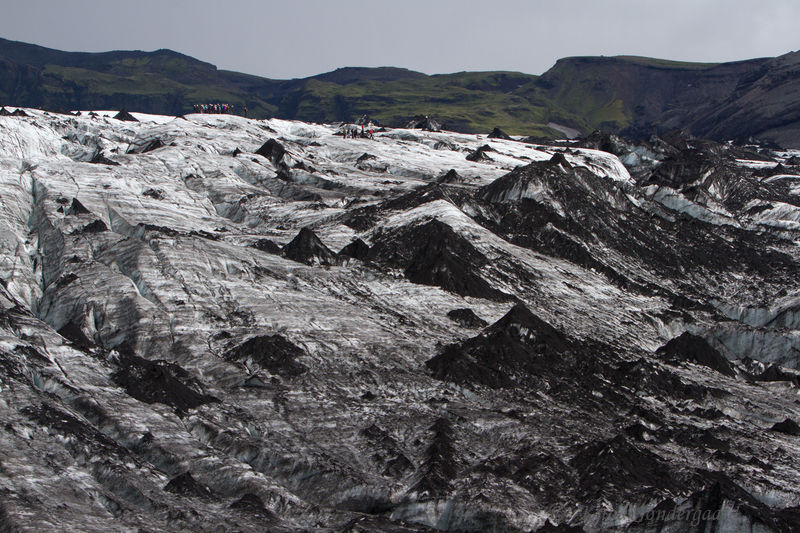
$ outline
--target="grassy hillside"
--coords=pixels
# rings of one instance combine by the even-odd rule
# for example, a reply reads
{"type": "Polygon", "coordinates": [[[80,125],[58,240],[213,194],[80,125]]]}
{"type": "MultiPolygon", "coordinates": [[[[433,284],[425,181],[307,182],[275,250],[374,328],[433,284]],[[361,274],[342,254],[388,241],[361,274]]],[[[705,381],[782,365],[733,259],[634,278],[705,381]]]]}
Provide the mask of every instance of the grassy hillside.
{"type": "Polygon", "coordinates": [[[560,59],[556,65],[538,79],[536,86],[523,95],[530,99],[537,98],[549,103],[552,115],[560,115],[565,122],[583,131],[598,129],[645,136],[658,131],[680,128],[690,128],[695,118],[727,100],[743,80],[759,72],[766,60],[755,60],[721,64],[689,63],[631,56],[613,57],[579,57],[560,59]]]}
{"type": "Polygon", "coordinates": [[[401,68],[344,68],[304,79],[274,80],[225,70],[172,51],[118,51],[95,54],[66,52],[0,39],[0,103],[57,110],[86,109],[116,109],[177,115],[191,111],[193,103],[233,103],[240,112],[246,104],[251,117],[275,117],[319,122],[352,120],[365,114],[388,126],[400,126],[416,115],[430,115],[450,129],[467,132],[487,132],[498,126],[510,134],[552,138],[563,135],[547,126],[554,121],[586,133],[599,129],[642,137],[674,128],[724,138],[743,132],[753,136],[765,131],[770,137],[794,144],[800,130],[795,69],[799,61],[794,55],[719,64],[681,62],[633,56],[564,58],[542,76],[513,72],[464,72],[431,76],[401,68]],[[757,109],[747,103],[759,101],[757,109]]]}
{"type": "Polygon", "coordinates": [[[537,76],[511,72],[467,72],[433,76],[398,68],[346,68],[300,80],[271,80],[239,73],[217,70],[214,66],[168,50],[152,52],[110,52],[98,54],[64,52],[0,39],[0,72],[7,83],[0,83],[0,103],[41,107],[57,110],[104,108],[123,108],[145,112],[178,114],[191,111],[193,103],[218,102],[233,103],[240,111],[246,103],[252,117],[272,116],[313,121],[344,121],[366,114],[388,125],[401,125],[415,115],[428,114],[453,129],[471,132],[487,132],[497,126],[513,134],[553,137],[560,134],[545,125],[551,118],[546,103],[515,94],[520,88],[534,86],[537,76]],[[24,69],[26,76],[17,75],[24,69]]]}
{"type": "Polygon", "coordinates": [[[705,70],[719,65],[719,63],[686,62],[661,59],[638,56],[631,56],[623,55],[621,56],[614,56],[614,59],[649,67],[668,69],[693,70],[705,70]]]}
{"type": "Polygon", "coordinates": [[[388,81],[357,81],[345,84],[326,82],[316,78],[308,79],[298,91],[301,96],[294,114],[298,118],[317,121],[347,120],[352,117],[367,114],[385,124],[398,125],[419,114],[432,116],[450,128],[462,131],[489,131],[497,125],[510,133],[530,135],[555,135],[556,133],[545,126],[548,116],[547,109],[513,93],[516,88],[535,83],[536,76],[507,72],[474,72],[419,77],[388,81]]]}

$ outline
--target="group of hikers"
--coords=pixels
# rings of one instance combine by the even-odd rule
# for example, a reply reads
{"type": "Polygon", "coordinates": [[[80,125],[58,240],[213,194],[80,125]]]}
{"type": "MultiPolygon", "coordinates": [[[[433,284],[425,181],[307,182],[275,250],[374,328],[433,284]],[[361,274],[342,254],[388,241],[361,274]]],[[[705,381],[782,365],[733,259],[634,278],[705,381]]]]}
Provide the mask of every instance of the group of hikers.
{"type": "Polygon", "coordinates": [[[373,139],[374,129],[374,125],[371,121],[368,125],[345,124],[342,128],[342,132],[345,139],[352,138],[364,138],[373,139]]]}
{"type": "MultiPolygon", "coordinates": [[[[378,125],[378,120],[372,120],[366,114],[355,121],[355,123],[344,123],[341,127],[341,133],[345,139],[353,139],[360,138],[373,139],[376,126],[378,125]]],[[[193,112],[201,114],[235,114],[235,106],[232,104],[211,103],[213,104],[193,104],[193,112]]],[[[244,118],[248,116],[248,107],[244,105],[242,110],[244,118]]]]}
{"type": "Polygon", "coordinates": [[[373,122],[365,116],[357,120],[355,124],[346,123],[342,125],[342,133],[345,139],[352,138],[364,138],[373,139],[374,131],[377,120],[373,122]]]}
{"type": "MultiPolygon", "coordinates": [[[[233,104],[226,104],[214,103],[212,104],[194,104],[193,107],[194,113],[209,114],[233,114],[235,107],[233,104]]],[[[245,118],[247,115],[247,108],[245,105],[243,110],[245,118]]]]}

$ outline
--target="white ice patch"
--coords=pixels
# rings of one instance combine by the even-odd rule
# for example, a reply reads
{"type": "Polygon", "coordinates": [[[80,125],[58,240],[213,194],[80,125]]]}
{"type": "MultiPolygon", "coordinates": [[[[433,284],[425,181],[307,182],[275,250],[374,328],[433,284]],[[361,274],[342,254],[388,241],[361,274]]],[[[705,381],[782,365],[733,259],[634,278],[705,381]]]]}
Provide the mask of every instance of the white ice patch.
{"type": "Polygon", "coordinates": [[[625,166],[620,159],[612,154],[598,150],[584,149],[575,149],[576,154],[564,154],[570,164],[583,166],[599,176],[607,178],[617,182],[633,185],[634,182],[625,166]]]}
{"type": "MultiPolygon", "coordinates": [[[[800,230],[800,208],[791,204],[780,202],[771,202],[763,205],[770,207],[759,211],[751,217],[755,223],[780,229],[793,231],[800,230]]],[[[754,206],[748,205],[746,209],[754,206]]]]}
{"type": "MultiPolygon", "coordinates": [[[[161,124],[167,123],[177,119],[174,116],[150,114],[135,112],[131,112],[130,115],[137,119],[140,122],[145,122],[161,124]]],[[[81,117],[92,117],[88,116],[92,113],[96,115],[100,118],[112,118],[119,113],[119,111],[107,110],[101,110],[97,111],[79,111],[81,117]]]]}
{"type": "Polygon", "coordinates": [[[661,186],[653,185],[645,188],[645,193],[649,195],[653,201],[657,202],[670,210],[685,214],[702,221],[717,225],[729,225],[738,227],[740,225],[729,212],[720,206],[704,206],[690,200],[673,188],[661,186]]]}
{"type": "Polygon", "coordinates": [[[739,166],[747,168],[758,169],[771,168],[775,166],[775,163],[772,161],[765,161],[753,160],[737,159],[736,162],[739,166]]]}

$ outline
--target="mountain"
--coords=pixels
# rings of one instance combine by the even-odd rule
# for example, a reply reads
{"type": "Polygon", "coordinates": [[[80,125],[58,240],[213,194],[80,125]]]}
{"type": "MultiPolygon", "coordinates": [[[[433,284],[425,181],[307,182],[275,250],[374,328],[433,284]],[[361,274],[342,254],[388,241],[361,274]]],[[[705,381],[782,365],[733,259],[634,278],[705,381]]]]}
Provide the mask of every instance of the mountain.
{"type": "MultiPolygon", "coordinates": [[[[223,102],[234,101],[241,105],[244,95],[251,93],[272,92],[279,83],[257,77],[220,72],[214,66],[169,50],[159,50],[154,52],[120,51],[101,53],[63,52],[28,44],[0,39],[0,70],[2,74],[0,85],[0,97],[5,102],[57,110],[82,109],[125,109],[178,115],[191,109],[192,103],[223,102]]],[[[256,96],[250,104],[254,113],[273,113],[277,108],[256,96]]]]}
{"type": "Polygon", "coordinates": [[[624,56],[620,57],[578,57],[561,59],[539,79],[536,88],[545,91],[547,98],[559,104],[569,116],[579,117],[582,122],[575,125],[584,129],[591,128],[617,132],[626,128],[649,135],[652,128],[659,128],[663,131],[686,128],[696,115],[717,107],[731,95],[743,78],[756,72],[767,60],[759,60],[722,64],[694,64],[624,56]]]}
{"type": "MultiPolygon", "coordinates": [[[[800,249],[800,154],[754,144],[744,147],[672,133],[643,141],[598,133],[572,143],[535,144],[512,137],[388,128],[371,138],[344,138],[336,125],[191,113],[178,118],[134,113],[124,122],[107,113],[67,115],[26,108],[0,114],[0,484],[0,529],[6,531],[570,531],[798,531],[800,491],[797,388],[800,381],[800,249]]],[[[369,75],[416,76],[395,70],[369,75]]]]}
{"type": "Polygon", "coordinates": [[[704,113],[696,119],[692,129],[696,134],[715,138],[727,138],[755,136],[773,140],[787,146],[798,146],[798,123],[800,116],[800,52],[794,52],[767,61],[756,71],[745,77],[728,99],[715,109],[704,113]]]}
{"type": "Polygon", "coordinates": [[[399,68],[342,68],[332,72],[297,80],[274,80],[217,69],[212,65],[172,51],[85,53],[62,52],[33,45],[0,39],[0,103],[58,110],[93,109],[127,109],[141,112],[179,115],[190,111],[195,103],[232,102],[240,112],[246,103],[251,116],[296,119],[315,122],[349,121],[366,114],[386,125],[401,126],[417,115],[431,115],[448,130],[485,133],[497,127],[509,133],[551,139],[563,136],[563,132],[588,134],[597,129],[641,139],[675,129],[715,140],[762,138],[792,147],[800,146],[798,95],[800,88],[797,52],[778,57],[719,64],[688,63],[630,56],[565,58],[541,76],[512,72],[464,72],[431,76],[399,68]]]}
{"type": "Polygon", "coordinates": [[[63,52],[33,45],[0,39],[0,103],[57,110],[94,109],[127,109],[141,112],[177,115],[191,111],[195,103],[233,103],[240,113],[246,103],[250,116],[292,118],[318,122],[352,120],[367,113],[385,124],[398,125],[419,114],[435,115],[449,128],[470,131],[490,131],[495,125],[529,135],[554,137],[559,133],[542,123],[542,108],[508,92],[537,78],[531,75],[499,72],[457,74],[433,76],[397,68],[346,68],[300,80],[274,80],[216,69],[213,65],[167,50],[151,52],[125,51],[98,53],[63,52]]]}
{"type": "Polygon", "coordinates": [[[536,88],[543,88],[549,98],[563,108],[567,114],[583,120],[574,126],[585,129],[597,128],[645,138],[653,133],[661,133],[676,129],[683,129],[695,135],[720,140],[754,137],[762,137],[785,145],[798,146],[797,123],[799,119],[797,98],[800,93],[800,52],[777,57],[719,64],[691,64],[635,57],[596,58],[592,57],[562,59],[538,80],[536,88]]]}

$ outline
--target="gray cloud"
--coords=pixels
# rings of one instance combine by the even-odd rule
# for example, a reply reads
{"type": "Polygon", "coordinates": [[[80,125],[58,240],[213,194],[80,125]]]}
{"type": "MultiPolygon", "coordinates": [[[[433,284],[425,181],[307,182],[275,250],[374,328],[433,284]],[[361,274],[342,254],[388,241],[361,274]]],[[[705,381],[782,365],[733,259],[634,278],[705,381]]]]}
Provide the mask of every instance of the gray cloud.
{"type": "Polygon", "coordinates": [[[509,0],[493,2],[466,0],[284,0],[276,1],[142,0],[127,2],[80,0],[12,0],[1,9],[0,36],[66,50],[90,51],[169,48],[229,69],[276,78],[303,77],[345,66],[400,66],[432,74],[465,70],[514,70],[540,74],[561,57],[576,55],[641,55],[680,60],[717,62],[783,54],[795,48],[795,29],[800,20],[800,4],[794,0],[768,0],[759,3],[703,0],[681,2],[604,0],[540,1],[509,0]]]}

